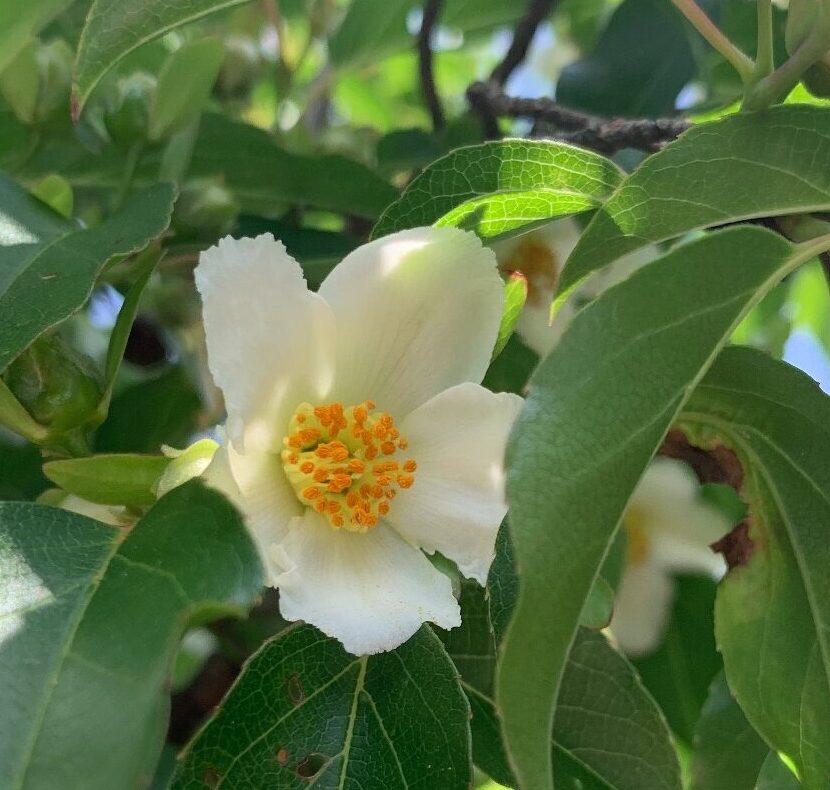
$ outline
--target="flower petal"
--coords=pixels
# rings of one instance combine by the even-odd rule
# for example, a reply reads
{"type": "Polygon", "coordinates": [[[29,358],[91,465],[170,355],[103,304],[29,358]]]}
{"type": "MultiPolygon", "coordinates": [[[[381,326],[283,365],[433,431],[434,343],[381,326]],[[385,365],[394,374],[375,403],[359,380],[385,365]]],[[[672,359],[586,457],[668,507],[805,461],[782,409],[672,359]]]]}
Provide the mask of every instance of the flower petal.
{"type": "Polygon", "coordinates": [[[609,627],[623,652],[631,656],[642,656],[654,651],[659,645],[668,622],[674,595],[674,583],[665,571],[654,563],[647,561],[628,565],[623,574],[615,599],[613,616],[609,627]]]}
{"type": "Polygon", "coordinates": [[[406,543],[383,522],[365,533],[333,530],[315,511],[307,510],[304,517],[293,522],[284,541],[270,552],[270,558],[278,570],[273,581],[280,590],[280,612],[287,620],[305,620],[341,641],[347,651],[356,655],[371,654],[393,649],[409,639],[425,621],[433,622],[443,628],[452,628],[460,624],[460,609],[453,595],[450,579],[435,568],[421,552],[406,543]]]}
{"type": "Polygon", "coordinates": [[[455,384],[467,381],[481,382],[488,366],[499,327],[503,303],[503,285],[497,271],[494,254],[483,246],[474,234],[452,228],[416,228],[387,236],[360,247],[345,258],[326,279],[319,290],[334,310],[337,323],[337,368],[334,392],[343,403],[358,403],[369,398],[399,419],[434,395],[455,384]]]}
{"type": "Polygon", "coordinates": [[[280,457],[270,453],[258,452],[240,454],[227,442],[219,447],[203,476],[205,482],[223,493],[242,513],[263,557],[267,557],[270,550],[284,538],[291,520],[302,514],[303,509],[285,475],[280,457]]]}
{"type": "Polygon", "coordinates": [[[202,297],[209,366],[215,381],[224,394],[228,417],[227,429],[231,440],[241,449],[247,445],[260,449],[279,447],[287,425],[289,411],[301,401],[318,399],[328,391],[333,372],[334,327],[331,313],[324,300],[307,289],[300,267],[287,253],[284,246],[269,233],[253,239],[224,238],[217,245],[202,253],[195,271],[196,285],[202,297]]]}
{"type": "Polygon", "coordinates": [[[507,509],[504,494],[503,458],[508,435],[523,402],[518,396],[505,393],[495,394],[476,384],[466,383],[448,389],[415,410],[401,423],[401,432],[409,441],[407,455],[417,462],[414,486],[398,492],[387,519],[406,539],[430,553],[437,550],[456,563],[463,574],[484,584],[493,557],[496,534],[507,509]]]}

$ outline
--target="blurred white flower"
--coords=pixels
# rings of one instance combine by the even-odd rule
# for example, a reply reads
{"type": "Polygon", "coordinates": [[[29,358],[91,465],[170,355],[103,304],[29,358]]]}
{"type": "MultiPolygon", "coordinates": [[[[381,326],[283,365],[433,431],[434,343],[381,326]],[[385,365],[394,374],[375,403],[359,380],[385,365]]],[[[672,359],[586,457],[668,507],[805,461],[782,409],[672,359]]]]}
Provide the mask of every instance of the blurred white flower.
{"type": "Polygon", "coordinates": [[[655,246],[649,245],[621,258],[593,275],[572,294],[558,312],[552,325],[550,319],[550,309],[559,274],[580,237],[580,228],[574,219],[567,218],[552,222],[528,233],[493,243],[492,248],[496,254],[500,269],[504,272],[519,272],[525,276],[528,288],[527,300],[516,329],[523,341],[541,356],[546,356],[553,348],[578,309],[587,301],[594,298],[607,288],[622,281],[638,268],[656,257],[660,253],[655,246]]]}
{"type": "Polygon", "coordinates": [[[731,529],[727,517],[700,496],[698,483],[692,471],[682,462],[658,456],[647,470],[635,490],[623,519],[627,542],[627,558],[615,601],[610,629],[622,650],[632,656],[646,655],[658,647],[662,639],[672,607],[675,587],[672,575],[681,571],[709,575],[718,580],[726,571],[725,561],[709,547],[731,529]]]}
{"type": "Polygon", "coordinates": [[[517,396],[492,393],[478,385],[487,370],[502,314],[503,291],[494,256],[473,234],[450,228],[419,228],[387,236],[353,251],[332,271],[316,295],[307,289],[300,267],[271,235],[237,241],[228,237],[202,255],[195,279],[203,300],[209,367],[227,402],[227,437],[206,474],[207,481],[229,494],[245,514],[275,587],[279,588],[281,613],[288,620],[305,620],[340,640],[351,653],[366,654],[396,648],[428,620],[448,629],[460,624],[460,613],[448,577],[436,569],[424,553],[438,551],[456,563],[462,573],[483,583],[492,560],[497,529],[505,513],[502,460],[508,433],[522,402],[517,396]]]}

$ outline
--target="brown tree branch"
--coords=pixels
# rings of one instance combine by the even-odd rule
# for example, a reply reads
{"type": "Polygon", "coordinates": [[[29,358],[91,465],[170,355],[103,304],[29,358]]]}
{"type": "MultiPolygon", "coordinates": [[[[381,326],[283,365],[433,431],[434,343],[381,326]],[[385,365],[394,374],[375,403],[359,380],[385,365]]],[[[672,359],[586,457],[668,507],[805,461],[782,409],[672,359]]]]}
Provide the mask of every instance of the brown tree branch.
{"type": "Polygon", "coordinates": [[[532,40],[540,23],[549,16],[557,0],[530,0],[526,13],[517,23],[511,43],[502,61],[495,67],[490,76],[489,81],[499,86],[503,86],[513,71],[525,58],[532,40]]]}
{"type": "Polygon", "coordinates": [[[689,121],[674,118],[640,119],[605,118],[564,107],[551,99],[545,98],[532,99],[512,97],[505,94],[502,89],[493,83],[477,82],[469,87],[467,93],[470,104],[482,114],[486,112],[494,119],[498,117],[524,117],[537,121],[537,129],[534,136],[551,137],[585,147],[606,154],[612,154],[624,148],[633,148],[645,151],[655,151],[678,136],[690,126],[689,121]]]}
{"type": "Polygon", "coordinates": [[[422,21],[421,26],[417,39],[417,49],[419,57],[419,67],[421,86],[423,97],[431,116],[434,130],[439,131],[445,127],[445,118],[441,102],[435,85],[433,67],[433,55],[431,47],[432,32],[442,10],[443,0],[426,0],[423,7],[422,21]]]}

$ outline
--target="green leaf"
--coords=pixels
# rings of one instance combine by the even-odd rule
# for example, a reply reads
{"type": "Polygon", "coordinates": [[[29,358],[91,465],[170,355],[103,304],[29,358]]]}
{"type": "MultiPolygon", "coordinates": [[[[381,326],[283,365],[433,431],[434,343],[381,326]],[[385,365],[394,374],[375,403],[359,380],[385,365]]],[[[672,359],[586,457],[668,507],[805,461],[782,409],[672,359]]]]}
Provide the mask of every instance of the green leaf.
{"type": "Polygon", "coordinates": [[[53,173],[45,176],[30,187],[32,194],[45,203],[57,213],[67,218],[71,218],[74,206],[74,196],[71,184],[60,175],[53,173]]]}
{"type": "Polygon", "coordinates": [[[264,130],[213,113],[206,113],[202,119],[191,162],[190,177],[219,176],[242,204],[243,210],[252,213],[272,213],[283,201],[375,218],[398,193],[393,187],[364,165],[341,156],[329,154],[310,156],[291,153],[279,147],[264,130]]]}
{"type": "Polygon", "coordinates": [[[676,96],[695,74],[696,66],[684,19],[668,4],[659,0],[625,0],[615,11],[592,52],[583,59],[564,67],[556,88],[557,100],[567,106],[603,115],[635,117],[665,115],[674,112],[676,96]]]}
{"type": "Polygon", "coordinates": [[[162,745],[169,702],[165,685],[186,622],[220,613],[237,615],[249,608],[262,585],[258,554],[240,517],[224,499],[193,481],[166,496],[129,532],[62,510],[29,503],[0,503],[0,562],[3,584],[0,596],[4,638],[0,650],[0,783],[4,788],[92,790],[142,786],[149,782],[162,745]]]}
{"type": "Polygon", "coordinates": [[[134,262],[138,271],[138,275],[126,295],[110,335],[104,366],[104,383],[102,399],[99,408],[99,421],[103,421],[106,416],[115,382],[128,341],[131,329],[137,313],[142,294],[160,259],[160,254],[155,245],[150,247],[134,262]]]}
{"type": "MultiPolygon", "coordinates": [[[[550,750],[557,777],[557,787],[590,790],[680,790],[680,770],[665,719],[627,661],[613,650],[602,635],[580,628],[571,651],[559,698],[560,715],[555,725],[550,750]]],[[[502,746],[495,706],[491,695],[462,680],[471,705],[474,762],[503,785],[515,786],[502,746]]]]}
{"type": "Polygon", "coordinates": [[[503,350],[513,333],[525,303],[527,295],[527,281],[522,277],[516,277],[508,280],[504,288],[504,306],[496,342],[493,352],[493,358],[497,357],[503,350]]]}
{"type": "Polygon", "coordinates": [[[151,140],[158,140],[183,127],[198,114],[209,97],[224,58],[222,43],[215,39],[203,39],[185,44],[171,54],[158,75],[158,85],[149,111],[148,130],[151,140]]]}
{"type": "Polygon", "coordinates": [[[806,375],[755,350],[735,348],[725,351],[688,404],[681,426],[695,443],[705,448],[725,444],[737,454],[744,471],[742,494],[749,503],[748,518],[730,535],[725,552],[732,568],[719,587],[715,613],[716,635],[729,685],[751,724],[775,750],[786,754],[797,767],[805,788],[826,788],[830,769],[830,524],[830,466],[825,448],[830,440],[830,401],[806,375]]]}
{"type": "Polygon", "coordinates": [[[536,353],[523,344],[518,335],[514,333],[508,339],[501,353],[493,359],[482,383],[487,388],[495,392],[512,392],[518,394],[524,394],[525,386],[533,370],[536,366],[539,358],[536,353]]]}
{"type": "Polygon", "coordinates": [[[107,417],[95,433],[95,449],[100,452],[157,453],[163,444],[180,447],[196,429],[196,418],[201,406],[201,401],[185,370],[179,366],[171,366],[156,377],[131,386],[115,396],[110,404],[107,417]]]}
{"type": "Polygon", "coordinates": [[[0,73],[8,65],[27,44],[32,36],[36,34],[52,19],[71,4],[73,0],[33,0],[22,3],[18,0],[0,0],[0,73]]]}
{"type": "Polygon", "coordinates": [[[830,161],[830,110],[816,107],[789,105],[758,112],[737,114],[692,128],[660,152],[646,159],[622,184],[591,221],[569,259],[560,279],[559,290],[564,292],[589,273],[638,248],[681,235],[688,231],[749,218],[830,210],[830,191],[821,162],[830,161]]]}
{"type": "Polygon", "coordinates": [[[73,116],[78,117],[92,90],[106,73],[123,58],[142,44],[146,43],[179,26],[220,10],[243,4],[246,0],[190,0],[172,3],[167,0],[145,0],[137,6],[124,0],[94,0],[89,10],[78,46],[74,72],[73,95],[73,116]]]}
{"type": "Polygon", "coordinates": [[[507,450],[511,534],[521,575],[519,599],[505,641],[497,688],[507,741],[521,786],[544,790],[552,787],[551,766],[547,747],[558,686],[582,607],[615,533],[631,493],[686,398],[744,314],[773,285],[814,251],[793,246],[774,233],[757,227],[736,227],[713,233],[676,248],[607,291],[577,315],[551,354],[542,362],[531,380],[530,391],[507,450]],[[568,573],[551,574],[549,569],[567,557],[568,573]],[[599,420],[597,416],[612,413],[614,420],[599,420]]]}
{"type": "MultiPolygon", "coordinates": [[[[77,229],[77,225],[63,217],[18,184],[5,173],[0,172],[0,247],[50,241],[77,229]]],[[[3,273],[0,269],[0,286],[4,280],[3,273]]]]}
{"type": "Polygon", "coordinates": [[[606,200],[622,180],[622,172],[610,160],[589,151],[560,143],[547,141],[503,140],[458,149],[433,163],[408,185],[400,197],[386,209],[372,232],[374,239],[401,229],[433,224],[452,224],[475,230],[484,237],[490,239],[567,214],[592,208],[606,200]]]}
{"type": "Polygon", "coordinates": [[[467,790],[471,783],[468,707],[453,667],[436,636],[427,626],[395,651],[359,658],[346,653],[341,645],[308,625],[293,626],[266,643],[252,658],[209,722],[183,752],[173,787],[178,789],[214,786],[302,788],[315,784],[321,787],[408,788],[420,785],[435,790],[467,790]]]}
{"type": "MultiPolygon", "coordinates": [[[[373,63],[386,56],[414,47],[414,38],[407,28],[407,18],[411,11],[419,7],[419,0],[360,0],[349,5],[345,16],[329,42],[329,50],[332,65],[340,69],[355,68],[373,63]]],[[[515,3],[506,3],[502,0],[448,0],[442,7],[441,24],[463,32],[477,32],[508,24],[519,17],[523,13],[522,5],[515,3]]]]}
{"type": "Polygon", "coordinates": [[[791,770],[776,753],[770,751],[762,766],[754,790],[799,790],[802,786],[791,770]]]}
{"type": "Polygon", "coordinates": [[[712,683],[695,732],[695,747],[691,763],[691,790],[753,790],[762,764],[769,752],[769,747],[751,725],[730,692],[724,675],[720,672],[712,683]]]}
{"type": "Polygon", "coordinates": [[[713,614],[716,585],[709,577],[682,576],[675,579],[675,592],[670,621],[661,645],[656,651],[647,656],[632,661],[641,678],[664,712],[673,731],[691,746],[696,724],[713,678],[722,668],[722,662],[715,646],[713,614]]]}
{"type": "Polygon", "coordinates": [[[90,295],[97,276],[114,256],[136,252],[163,232],[169,222],[173,198],[173,188],[167,184],[159,184],[131,198],[119,212],[97,227],[69,232],[45,242],[0,247],[0,372],[34,340],[45,331],[68,317],[82,306],[90,295]]]}
{"type": "Polygon", "coordinates": [[[162,455],[149,456],[122,454],[102,454],[89,457],[57,460],[44,463],[43,471],[47,478],[63,489],[91,502],[110,505],[152,505],[155,501],[154,486],[172,459],[162,455]]]}
{"type": "Polygon", "coordinates": [[[40,73],[36,56],[36,46],[35,41],[31,39],[5,67],[0,64],[0,93],[13,111],[17,118],[26,124],[31,124],[33,120],[37,103],[40,81],[40,73]]]}

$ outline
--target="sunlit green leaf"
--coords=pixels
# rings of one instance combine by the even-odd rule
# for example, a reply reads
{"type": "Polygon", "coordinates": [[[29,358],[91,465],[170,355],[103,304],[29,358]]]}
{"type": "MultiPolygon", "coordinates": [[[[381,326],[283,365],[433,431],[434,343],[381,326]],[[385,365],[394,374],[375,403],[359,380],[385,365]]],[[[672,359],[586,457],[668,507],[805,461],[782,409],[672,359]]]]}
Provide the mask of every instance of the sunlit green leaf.
{"type": "Polygon", "coordinates": [[[0,655],[0,699],[4,713],[0,725],[0,783],[4,788],[98,790],[146,785],[161,749],[169,703],[164,686],[185,623],[196,616],[243,613],[251,604],[261,585],[258,555],[239,516],[223,498],[194,482],[175,490],[157,504],[131,532],[44,505],[21,503],[0,503],[0,562],[5,583],[0,599],[3,627],[0,655]]]}

